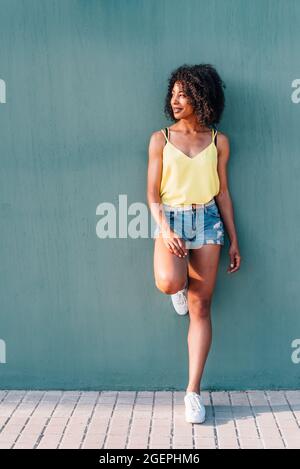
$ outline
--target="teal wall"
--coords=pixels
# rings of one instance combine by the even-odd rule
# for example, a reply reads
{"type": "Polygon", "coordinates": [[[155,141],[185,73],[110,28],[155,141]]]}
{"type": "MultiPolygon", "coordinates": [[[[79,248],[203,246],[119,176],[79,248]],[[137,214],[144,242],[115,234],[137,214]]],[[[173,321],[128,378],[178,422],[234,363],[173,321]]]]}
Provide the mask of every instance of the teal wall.
{"type": "Polygon", "coordinates": [[[0,0],[0,78],[6,83],[6,101],[0,104],[1,171],[0,336],[1,342],[0,385],[1,389],[184,389],[187,382],[187,342],[188,318],[176,316],[168,296],[156,289],[153,276],[153,238],[100,239],[96,232],[98,204],[105,201],[118,205],[119,194],[127,194],[128,205],[137,202],[146,203],[146,178],[149,136],[168,122],[163,114],[163,104],[169,72],[183,63],[213,63],[225,81],[227,106],[219,129],[229,136],[231,144],[229,179],[243,264],[239,272],[231,276],[225,273],[228,263],[228,236],[223,249],[212,308],[213,341],[202,384],[204,389],[296,388],[300,386],[300,345],[294,340],[300,338],[299,306],[300,302],[299,263],[300,216],[299,191],[300,169],[299,141],[300,92],[292,99],[292,82],[300,77],[299,45],[300,41],[300,2],[295,0],[63,0],[0,0]]]}

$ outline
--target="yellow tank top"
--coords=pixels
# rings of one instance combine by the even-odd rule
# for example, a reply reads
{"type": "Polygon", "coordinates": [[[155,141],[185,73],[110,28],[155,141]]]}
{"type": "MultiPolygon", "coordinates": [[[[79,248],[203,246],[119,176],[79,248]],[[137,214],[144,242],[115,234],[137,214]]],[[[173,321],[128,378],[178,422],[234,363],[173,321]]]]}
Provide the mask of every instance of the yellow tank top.
{"type": "Polygon", "coordinates": [[[202,204],[206,203],[218,194],[220,185],[217,169],[217,149],[215,143],[215,136],[217,132],[212,129],[212,139],[211,143],[194,157],[189,157],[171,143],[167,135],[162,128],[161,130],[167,140],[163,150],[163,164],[160,191],[161,202],[173,206],[197,203],[202,204]]]}

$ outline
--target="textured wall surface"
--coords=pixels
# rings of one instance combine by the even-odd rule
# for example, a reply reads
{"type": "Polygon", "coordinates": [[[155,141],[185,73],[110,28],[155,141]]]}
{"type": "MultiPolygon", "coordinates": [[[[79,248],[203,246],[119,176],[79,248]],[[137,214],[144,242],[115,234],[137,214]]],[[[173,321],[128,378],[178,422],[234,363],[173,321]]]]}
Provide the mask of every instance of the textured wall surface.
{"type": "Polygon", "coordinates": [[[243,264],[239,272],[231,276],[227,273],[229,238],[223,248],[212,308],[213,341],[202,384],[204,389],[295,388],[300,387],[300,367],[295,340],[300,338],[299,304],[300,300],[299,265],[300,211],[298,196],[300,173],[299,140],[300,104],[292,96],[294,79],[300,79],[300,1],[294,0],[130,0],[0,0],[0,78],[7,87],[0,105],[1,173],[0,352],[0,388],[41,389],[184,389],[187,382],[187,341],[188,317],[177,317],[168,298],[155,287],[153,275],[153,238],[100,239],[96,232],[98,205],[105,201],[118,205],[119,194],[126,194],[128,206],[135,202],[146,203],[147,150],[150,134],[168,123],[163,114],[163,104],[169,72],[183,63],[212,63],[226,82],[226,109],[219,129],[229,135],[231,146],[229,179],[243,264]]]}

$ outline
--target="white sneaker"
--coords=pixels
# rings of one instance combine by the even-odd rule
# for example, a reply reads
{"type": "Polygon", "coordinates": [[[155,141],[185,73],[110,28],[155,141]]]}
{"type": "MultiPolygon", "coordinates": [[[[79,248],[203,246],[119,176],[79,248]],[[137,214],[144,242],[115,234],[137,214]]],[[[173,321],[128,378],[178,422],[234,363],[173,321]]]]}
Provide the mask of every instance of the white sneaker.
{"type": "Polygon", "coordinates": [[[188,313],[188,304],[187,295],[188,289],[186,283],[186,287],[184,289],[180,290],[176,293],[171,295],[172,302],[174,307],[176,311],[179,315],[184,315],[188,313]]]}
{"type": "Polygon", "coordinates": [[[186,422],[191,423],[203,423],[205,420],[205,407],[202,400],[202,396],[201,396],[195,392],[189,392],[184,396],[185,410],[185,418],[186,422]]]}

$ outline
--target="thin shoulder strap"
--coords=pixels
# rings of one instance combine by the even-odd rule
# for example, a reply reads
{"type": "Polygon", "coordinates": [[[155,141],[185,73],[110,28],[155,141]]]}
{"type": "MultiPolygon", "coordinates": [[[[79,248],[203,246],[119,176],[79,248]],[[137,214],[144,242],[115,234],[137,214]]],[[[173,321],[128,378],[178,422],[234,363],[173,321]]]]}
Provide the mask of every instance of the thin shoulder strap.
{"type": "Polygon", "coordinates": [[[169,135],[168,128],[164,128],[166,129],[161,129],[161,131],[164,135],[167,142],[168,141],[169,135]]]}
{"type": "Polygon", "coordinates": [[[216,146],[217,144],[217,129],[212,128],[212,142],[213,140],[216,146]]]}

